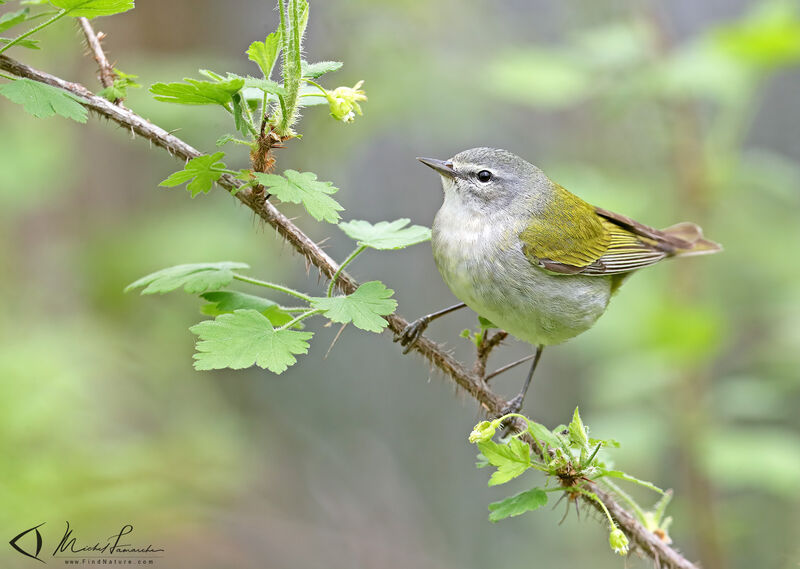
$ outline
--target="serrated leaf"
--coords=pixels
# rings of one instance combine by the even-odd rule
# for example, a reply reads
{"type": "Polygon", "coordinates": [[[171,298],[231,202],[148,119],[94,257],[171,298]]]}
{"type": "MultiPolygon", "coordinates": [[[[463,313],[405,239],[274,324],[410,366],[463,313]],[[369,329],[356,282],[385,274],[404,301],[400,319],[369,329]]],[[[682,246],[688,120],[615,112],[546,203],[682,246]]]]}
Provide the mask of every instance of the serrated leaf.
{"type": "Polygon", "coordinates": [[[19,24],[24,22],[28,19],[29,9],[24,8],[14,12],[9,12],[0,16],[0,33],[5,31],[19,24]]]}
{"type": "Polygon", "coordinates": [[[549,429],[545,426],[530,419],[528,430],[530,433],[538,442],[547,444],[552,448],[558,448],[562,446],[563,441],[549,429]]]}
{"type": "Polygon", "coordinates": [[[160,270],[145,276],[132,283],[125,288],[125,292],[141,287],[145,287],[140,294],[161,294],[175,290],[182,287],[187,293],[194,294],[202,293],[212,289],[225,288],[233,279],[233,269],[250,269],[248,264],[236,262],[182,264],[160,270]]]}
{"type": "Polygon", "coordinates": [[[568,427],[570,442],[580,448],[585,449],[588,445],[588,436],[585,428],[580,416],[578,407],[576,407],[571,421],[568,427]]]}
{"type": "Polygon", "coordinates": [[[497,468],[489,480],[489,486],[502,484],[520,475],[531,466],[530,451],[528,445],[516,438],[511,438],[507,444],[499,444],[493,441],[485,441],[477,443],[478,448],[487,459],[489,463],[497,468]]]}
{"type": "Polygon", "coordinates": [[[281,30],[279,29],[267,36],[264,42],[258,41],[252,42],[247,51],[248,58],[259,66],[265,78],[269,79],[281,49],[281,30]]]}
{"type": "Polygon", "coordinates": [[[275,329],[269,319],[256,310],[244,309],[220,315],[216,319],[202,322],[189,329],[199,337],[196,347],[195,362],[194,367],[199,370],[224,369],[222,368],[241,369],[256,365],[277,374],[281,373],[296,362],[295,354],[306,354],[309,347],[308,340],[314,335],[309,332],[275,329]]]}
{"type": "Polygon", "coordinates": [[[58,8],[67,10],[70,17],[81,17],[92,18],[100,16],[107,16],[122,13],[130,10],[134,8],[134,0],[49,0],[50,4],[58,8]]]}
{"type": "Polygon", "coordinates": [[[314,298],[311,303],[312,307],[323,310],[326,317],[335,322],[344,323],[352,322],[358,328],[373,332],[381,332],[388,324],[382,316],[391,314],[396,310],[397,302],[390,298],[394,291],[385,287],[380,281],[370,281],[359,286],[357,290],[350,295],[344,296],[314,298]]]}
{"type": "Polygon", "coordinates": [[[127,88],[141,88],[140,84],[136,83],[137,75],[129,74],[123,72],[115,69],[114,71],[117,76],[114,80],[112,85],[101,90],[98,95],[112,102],[127,98],[127,88]]]}
{"type": "Polygon", "coordinates": [[[202,81],[184,77],[184,83],[177,82],[169,83],[155,83],[150,87],[150,91],[158,101],[181,104],[194,105],[218,104],[223,106],[232,103],[233,95],[239,92],[244,87],[244,79],[237,78],[221,81],[202,81]]]}
{"type": "Polygon", "coordinates": [[[58,88],[24,78],[0,85],[0,93],[13,102],[22,104],[26,112],[38,118],[50,117],[56,114],[83,123],[87,121],[88,111],[79,103],[77,98],[58,88]]]}
{"type": "MultiPolygon", "coordinates": [[[[24,47],[30,49],[40,49],[38,40],[23,39],[25,40],[18,41],[15,45],[16,46],[24,47]]],[[[14,40],[7,38],[0,38],[0,45],[4,45],[9,43],[14,40]]]]}
{"type": "Polygon", "coordinates": [[[262,79],[250,77],[243,77],[245,81],[245,87],[258,89],[269,94],[281,95],[285,95],[286,91],[284,87],[276,82],[268,79],[262,79]]]}
{"type": "Polygon", "coordinates": [[[284,310],[275,302],[262,297],[234,291],[213,291],[199,295],[210,303],[201,308],[201,313],[211,316],[216,316],[242,309],[251,309],[256,310],[268,318],[274,326],[281,326],[289,322],[293,319],[292,315],[284,310]]]}
{"type": "Polygon", "coordinates": [[[542,488],[535,488],[519,493],[500,501],[489,504],[490,515],[488,519],[492,522],[496,522],[503,519],[520,515],[528,511],[535,510],[547,504],[548,498],[547,494],[542,488]]]}
{"type": "Polygon", "coordinates": [[[315,79],[327,73],[336,71],[343,66],[343,62],[329,61],[325,61],[313,63],[309,63],[305,61],[302,61],[302,76],[308,78],[315,79]]]}
{"type": "Polygon", "coordinates": [[[417,225],[405,227],[411,221],[405,217],[391,222],[384,221],[374,224],[361,220],[356,220],[340,223],[339,227],[350,237],[362,245],[381,250],[399,249],[430,240],[432,232],[428,228],[417,225]]]}
{"type": "Polygon", "coordinates": [[[197,157],[188,161],[183,169],[173,173],[166,179],[162,181],[159,185],[165,187],[174,187],[182,184],[188,182],[187,188],[194,198],[199,192],[208,193],[216,181],[224,174],[217,169],[223,169],[227,166],[219,160],[225,156],[224,152],[217,152],[213,154],[197,157]]]}
{"type": "Polygon", "coordinates": [[[315,174],[310,172],[301,173],[294,170],[286,170],[282,175],[259,173],[253,173],[256,180],[267,188],[269,192],[283,202],[302,203],[310,215],[319,221],[323,220],[335,224],[340,218],[338,211],[345,209],[329,195],[339,190],[330,183],[318,181],[315,174]]]}

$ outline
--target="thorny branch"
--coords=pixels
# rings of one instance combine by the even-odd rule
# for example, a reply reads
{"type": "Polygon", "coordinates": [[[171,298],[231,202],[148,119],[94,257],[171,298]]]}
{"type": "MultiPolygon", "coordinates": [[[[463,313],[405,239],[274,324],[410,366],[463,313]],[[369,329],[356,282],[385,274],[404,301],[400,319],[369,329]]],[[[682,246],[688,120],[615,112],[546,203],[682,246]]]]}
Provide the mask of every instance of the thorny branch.
{"type": "MultiPolygon", "coordinates": [[[[129,110],[116,105],[94,94],[83,86],[32,68],[4,55],[0,55],[0,68],[15,75],[44,83],[64,90],[80,97],[86,108],[118,124],[185,161],[200,156],[200,152],[185,142],[129,110]]],[[[238,189],[234,196],[279,233],[299,253],[329,279],[337,272],[338,264],[262,195],[241,187],[242,183],[228,175],[223,175],[217,183],[230,192],[238,189]]],[[[497,415],[508,402],[491,390],[485,380],[469,371],[438,344],[422,335],[412,348],[478,401],[488,415],[497,415]]],[[[635,544],[660,567],[678,569],[697,569],[699,568],[643,526],[615,500],[610,493],[592,483],[591,490],[603,503],[620,526],[635,544]]],[[[334,286],[345,295],[354,292],[359,285],[347,272],[342,270],[334,286]]],[[[386,317],[389,328],[396,336],[409,324],[397,313],[386,317]]],[[[534,452],[541,453],[541,449],[529,440],[534,452]]],[[[592,499],[584,501],[593,507],[600,508],[592,499]]]]}
{"type": "MultiPolygon", "coordinates": [[[[78,20],[86,39],[87,44],[92,53],[94,58],[98,65],[99,73],[99,78],[102,85],[107,88],[113,85],[116,75],[112,66],[109,62],[102,47],[101,42],[105,34],[101,32],[97,35],[86,17],[80,17],[78,20]]],[[[120,101],[114,101],[116,105],[120,101]]]]}

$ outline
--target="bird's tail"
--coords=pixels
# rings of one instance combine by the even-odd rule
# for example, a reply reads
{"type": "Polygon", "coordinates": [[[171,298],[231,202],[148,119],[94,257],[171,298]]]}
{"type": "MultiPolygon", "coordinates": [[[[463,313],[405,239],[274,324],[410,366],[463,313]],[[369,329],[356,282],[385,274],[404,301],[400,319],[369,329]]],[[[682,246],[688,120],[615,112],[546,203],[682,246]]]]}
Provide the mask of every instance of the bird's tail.
{"type": "Polygon", "coordinates": [[[704,238],[702,229],[697,225],[691,222],[682,222],[661,230],[661,232],[667,235],[683,242],[675,250],[674,255],[679,256],[688,256],[710,254],[718,252],[722,250],[722,245],[704,238]]]}

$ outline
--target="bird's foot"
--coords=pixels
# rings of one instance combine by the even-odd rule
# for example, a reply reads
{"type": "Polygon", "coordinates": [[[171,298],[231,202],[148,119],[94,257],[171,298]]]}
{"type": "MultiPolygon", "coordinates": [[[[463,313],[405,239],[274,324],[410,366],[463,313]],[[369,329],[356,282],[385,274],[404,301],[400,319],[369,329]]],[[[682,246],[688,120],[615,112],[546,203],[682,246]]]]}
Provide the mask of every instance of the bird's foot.
{"type": "Polygon", "coordinates": [[[395,342],[399,342],[405,348],[402,353],[406,354],[410,351],[429,325],[431,320],[428,316],[423,316],[408,324],[394,339],[395,342]]]}

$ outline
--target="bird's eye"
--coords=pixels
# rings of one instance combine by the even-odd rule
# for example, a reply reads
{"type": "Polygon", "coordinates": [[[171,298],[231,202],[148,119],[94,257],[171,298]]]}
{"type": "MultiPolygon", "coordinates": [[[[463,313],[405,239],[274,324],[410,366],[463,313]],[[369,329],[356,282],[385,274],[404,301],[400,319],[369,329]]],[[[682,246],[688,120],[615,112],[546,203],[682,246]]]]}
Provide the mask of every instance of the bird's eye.
{"type": "Polygon", "coordinates": [[[485,183],[489,182],[492,178],[492,175],[490,171],[486,170],[482,170],[477,173],[477,178],[480,182],[485,183]]]}

